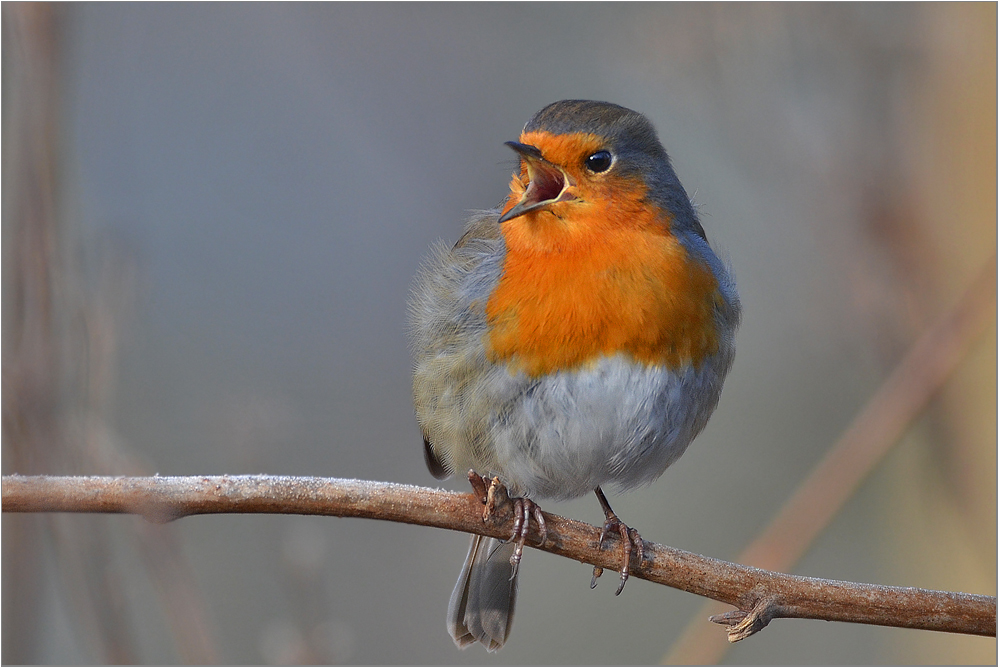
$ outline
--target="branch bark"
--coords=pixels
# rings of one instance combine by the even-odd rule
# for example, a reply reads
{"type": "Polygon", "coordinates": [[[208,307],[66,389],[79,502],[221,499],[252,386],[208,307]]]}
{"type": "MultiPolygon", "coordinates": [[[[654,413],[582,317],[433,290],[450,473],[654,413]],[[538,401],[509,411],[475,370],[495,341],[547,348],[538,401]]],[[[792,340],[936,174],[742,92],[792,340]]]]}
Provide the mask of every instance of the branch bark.
{"type": "MultiPolygon", "coordinates": [[[[225,513],[271,513],[370,518],[449,529],[506,539],[511,535],[512,521],[509,506],[499,509],[495,520],[483,521],[483,503],[473,495],[392,483],[308,477],[256,476],[140,477],[60,477],[11,475],[2,478],[2,512],[76,512],[140,514],[152,522],[166,522],[190,515],[225,513]]],[[[632,566],[631,575],[733,605],[738,610],[710,619],[728,626],[729,641],[738,641],[762,629],[773,618],[808,618],[989,636],[996,636],[996,598],[980,595],[834,581],[778,573],[732,563],[644,541],[644,563],[632,566]]],[[[616,537],[606,541],[604,550],[598,544],[601,528],[545,513],[548,539],[542,550],[617,572],[621,553],[616,537]]],[[[533,527],[527,545],[535,544],[540,538],[533,527]]]]}

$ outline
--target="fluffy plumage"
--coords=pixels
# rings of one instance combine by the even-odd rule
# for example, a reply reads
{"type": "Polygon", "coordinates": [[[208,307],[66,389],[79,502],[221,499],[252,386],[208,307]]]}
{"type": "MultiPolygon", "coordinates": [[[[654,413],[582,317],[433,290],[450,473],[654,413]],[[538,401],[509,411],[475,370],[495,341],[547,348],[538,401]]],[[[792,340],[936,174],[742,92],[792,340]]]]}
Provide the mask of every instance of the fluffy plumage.
{"type": "MultiPolygon", "coordinates": [[[[410,332],[414,363],[414,400],[431,470],[438,475],[472,470],[501,479],[515,494],[543,498],[573,498],[605,485],[625,489],[654,480],[682,454],[713,413],[733,359],[740,305],[730,274],[709,247],[700,223],[649,121],[636,112],[603,102],[562,101],[539,111],[512,147],[522,155],[522,169],[512,178],[510,198],[502,209],[475,213],[455,247],[437,246],[418,274],[410,306],[410,332]]],[[[509,576],[510,544],[475,537],[449,608],[449,629],[459,646],[477,639],[493,651],[507,640],[517,585],[509,576]]]]}

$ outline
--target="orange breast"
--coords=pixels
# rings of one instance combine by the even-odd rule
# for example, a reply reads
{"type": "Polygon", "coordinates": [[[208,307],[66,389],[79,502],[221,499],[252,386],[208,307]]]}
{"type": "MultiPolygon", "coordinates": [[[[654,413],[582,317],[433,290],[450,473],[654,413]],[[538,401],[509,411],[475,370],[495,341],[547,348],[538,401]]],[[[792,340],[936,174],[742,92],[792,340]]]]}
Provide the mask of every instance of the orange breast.
{"type": "Polygon", "coordinates": [[[713,310],[719,295],[717,282],[708,268],[694,259],[669,231],[670,219],[643,202],[644,186],[634,185],[631,192],[622,192],[623,183],[607,184],[616,191],[614,198],[594,194],[585,202],[567,202],[505,222],[501,228],[507,247],[503,273],[486,306],[488,326],[485,343],[489,359],[533,376],[580,368],[600,356],[624,353],[639,362],[677,367],[687,363],[696,365],[719,348],[713,310]]]}

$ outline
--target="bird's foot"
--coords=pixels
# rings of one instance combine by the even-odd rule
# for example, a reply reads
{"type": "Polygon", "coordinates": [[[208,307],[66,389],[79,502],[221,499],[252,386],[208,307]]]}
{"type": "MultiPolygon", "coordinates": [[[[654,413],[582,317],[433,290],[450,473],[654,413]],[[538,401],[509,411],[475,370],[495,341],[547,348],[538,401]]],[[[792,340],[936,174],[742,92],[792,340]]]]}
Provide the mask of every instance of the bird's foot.
{"type": "Polygon", "coordinates": [[[535,520],[540,537],[538,546],[543,546],[547,538],[547,529],[542,512],[539,506],[527,497],[512,498],[514,513],[513,532],[510,541],[515,541],[515,550],[510,559],[513,569],[512,579],[516,573],[530,528],[531,519],[535,520]]]}
{"type": "Polygon", "coordinates": [[[516,574],[530,530],[531,520],[534,519],[540,536],[538,546],[543,546],[547,538],[547,527],[540,507],[527,497],[511,497],[506,488],[497,477],[490,478],[479,475],[470,469],[468,476],[475,493],[480,497],[484,505],[483,518],[484,522],[492,522],[498,519],[498,510],[510,504],[513,517],[513,529],[509,541],[515,542],[515,549],[510,559],[513,569],[512,580],[516,574]]]}
{"type": "MultiPolygon", "coordinates": [[[[620,583],[616,591],[616,596],[621,593],[629,576],[629,569],[632,557],[636,556],[637,564],[641,567],[644,555],[642,539],[638,532],[624,524],[612,510],[600,488],[596,488],[596,492],[606,516],[606,520],[602,528],[599,540],[599,546],[603,547],[604,540],[609,533],[616,532],[620,535],[622,542],[622,565],[620,571],[620,583]]],[[[602,576],[603,568],[595,566],[591,583],[591,588],[596,587],[598,577],[602,576]]]]}

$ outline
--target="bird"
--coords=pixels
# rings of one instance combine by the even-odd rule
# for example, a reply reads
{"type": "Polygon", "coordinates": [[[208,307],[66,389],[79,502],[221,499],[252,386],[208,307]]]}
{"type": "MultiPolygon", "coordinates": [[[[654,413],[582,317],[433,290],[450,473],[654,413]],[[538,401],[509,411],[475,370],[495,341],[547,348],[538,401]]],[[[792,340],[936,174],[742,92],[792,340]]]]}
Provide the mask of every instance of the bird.
{"type": "Polygon", "coordinates": [[[544,539],[544,519],[532,499],[564,500],[595,492],[607,519],[601,535],[618,532],[623,542],[620,594],[634,554],[642,564],[642,538],[614,514],[602,489],[613,485],[619,492],[652,482],[680,457],[714,412],[733,360],[742,307],[729,268],[711,249],[696,211],[679,180],[651,122],[643,114],[609,102],[564,99],[544,107],[527,122],[517,140],[506,142],[519,159],[505,200],[495,209],[473,212],[457,244],[435,246],[418,271],[410,296],[408,332],[413,360],[413,397],[427,467],[437,479],[468,471],[472,480],[494,478],[515,496],[515,532],[510,541],[472,535],[469,552],[449,602],[446,627],[459,648],[478,642],[493,652],[504,645],[511,630],[517,591],[517,568],[530,521],[535,520],[544,539]]]}

